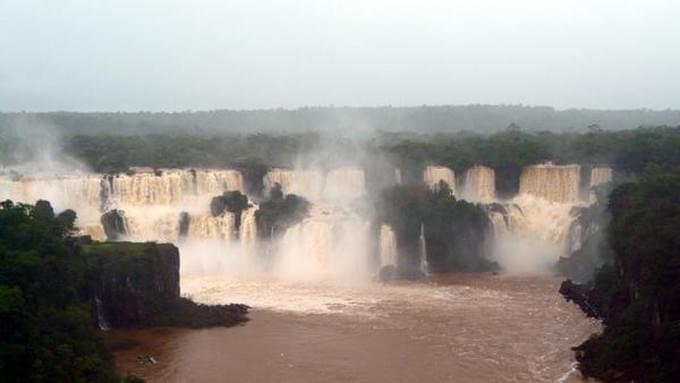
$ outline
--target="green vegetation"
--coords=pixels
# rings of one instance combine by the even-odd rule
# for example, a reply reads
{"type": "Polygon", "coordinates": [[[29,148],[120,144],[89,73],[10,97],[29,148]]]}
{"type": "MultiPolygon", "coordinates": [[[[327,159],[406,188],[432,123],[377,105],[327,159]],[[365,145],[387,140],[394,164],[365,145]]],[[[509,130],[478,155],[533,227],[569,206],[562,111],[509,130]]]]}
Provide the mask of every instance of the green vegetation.
{"type": "Polygon", "coordinates": [[[662,382],[675,381],[680,372],[680,278],[680,182],[680,170],[665,170],[653,166],[638,182],[619,185],[610,195],[609,207],[612,217],[607,234],[609,243],[614,253],[614,263],[603,267],[595,275],[594,283],[589,299],[597,307],[606,325],[603,333],[592,337],[576,349],[581,371],[586,375],[608,382],[627,382],[631,381],[662,382]]]}
{"type": "MultiPolygon", "coordinates": [[[[328,136],[318,133],[274,134],[250,134],[181,135],[161,134],[134,136],[102,135],[79,135],[65,137],[63,151],[84,162],[96,172],[122,172],[131,166],[170,167],[230,167],[242,170],[248,192],[257,195],[262,191],[262,177],[268,168],[312,164],[328,168],[358,161],[372,176],[368,179],[370,188],[377,181],[374,190],[379,191],[382,185],[374,176],[378,174],[393,174],[389,164],[400,166],[404,181],[414,181],[421,178],[423,166],[437,164],[450,167],[460,174],[475,163],[496,169],[497,190],[502,197],[517,192],[519,175],[523,166],[547,160],[558,163],[609,164],[620,174],[639,174],[651,163],[680,166],[680,127],[643,128],[624,131],[610,131],[594,130],[583,133],[527,132],[514,125],[505,130],[488,135],[474,134],[462,132],[430,135],[407,133],[381,133],[354,139],[328,136]]],[[[0,163],[11,163],[11,151],[1,154],[0,163]]]]}
{"type": "Polygon", "coordinates": [[[491,227],[491,223],[482,207],[463,201],[456,200],[447,184],[441,181],[438,190],[434,193],[421,183],[394,186],[383,191],[376,202],[377,221],[389,224],[395,232],[397,238],[398,262],[398,273],[405,277],[416,277],[420,270],[420,244],[421,224],[426,232],[427,261],[431,272],[473,271],[484,271],[494,269],[494,264],[487,259],[487,244],[486,237],[491,227]]]}
{"type": "MultiPolygon", "coordinates": [[[[120,382],[119,377],[101,336],[94,325],[118,327],[159,326],[177,326],[192,327],[233,325],[244,321],[248,308],[242,305],[202,306],[179,296],[179,254],[177,248],[169,244],[141,243],[93,243],[87,237],[75,238],[70,236],[76,216],[70,209],[56,216],[48,202],[39,200],[35,206],[0,202],[0,324],[0,380],[10,382],[120,382]]],[[[139,382],[139,378],[129,377],[124,381],[139,382]]]]}
{"type": "Polygon", "coordinates": [[[87,287],[84,283],[87,270],[83,257],[68,235],[72,221],[61,214],[55,218],[50,206],[43,201],[36,206],[17,205],[5,200],[0,206],[0,324],[0,376],[4,382],[115,382],[120,380],[100,335],[96,331],[88,302],[87,287]]]}
{"type": "Polygon", "coordinates": [[[644,126],[655,126],[677,124],[680,120],[680,111],[674,110],[654,111],[644,109],[632,110],[601,110],[573,109],[558,111],[550,107],[513,105],[446,105],[441,106],[391,107],[305,107],[291,110],[277,109],[243,111],[233,110],[222,110],[191,112],[153,113],[148,112],[128,113],[88,113],[66,112],[38,113],[0,113],[0,127],[25,124],[36,121],[46,125],[54,126],[61,134],[108,134],[131,135],[154,134],[176,134],[190,130],[197,135],[202,135],[247,132],[283,133],[287,134],[312,131],[354,134],[375,131],[396,132],[417,132],[431,134],[443,132],[472,131],[487,134],[497,132],[514,123],[530,131],[548,130],[554,131],[622,130],[644,126]]]}

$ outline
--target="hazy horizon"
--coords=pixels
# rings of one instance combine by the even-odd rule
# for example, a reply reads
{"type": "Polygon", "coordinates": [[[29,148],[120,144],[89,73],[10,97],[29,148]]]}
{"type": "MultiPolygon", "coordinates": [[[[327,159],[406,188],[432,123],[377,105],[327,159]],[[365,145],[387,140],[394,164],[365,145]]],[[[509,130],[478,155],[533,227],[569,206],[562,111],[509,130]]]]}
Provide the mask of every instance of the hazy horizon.
{"type": "Polygon", "coordinates": [[[680,99],[673,93],[680,85],[680,45],[669,43],[680,37],[679,4],[668,0],[614,2],[562,1],[555,2],[486,0],[477,2],[451,1],[280,1],[162,1],[10,0],[0,3],[0,111],[159,112],[226,110],[296,109],[307,106],[346,106],[359,107],[441,105],[547,105],[559,110],[580,108],[603,110],[651,109],[655,110],[680,109],[680,99]]]}
{"type": "Polygon", "coordinates": [[[0,114],[56,114],[60,113],[85,114],[141,114],[145,113],[160,114],[201,113],[224,112],[267,112],[282,111],[291,112],[309,109],[371,109],[392,108],[397,109],[402,108],[406,109],[429,108],[446,108],[489,107],[528,108],[549,108],[556,112],[581,111],[608,112],[643,111],[652,112],[680,112],[680,107],[674,108],[651,108],[645,107],[613,108],[570,107],[560,108],[549,105],[507,104],[494,104],[470,103],[468,104],[427,104],[417,105],[413,104],[399,105],[378,104],[374,105],[306,105],[286,107],[277,106],[254,108],[237,108],[219,107],[208,109],[169,109],[147,110],[143,109],[117,110],[93,110],[59,109],[37,111],[33,110],[6,110],[0,109],[0,114]]]}

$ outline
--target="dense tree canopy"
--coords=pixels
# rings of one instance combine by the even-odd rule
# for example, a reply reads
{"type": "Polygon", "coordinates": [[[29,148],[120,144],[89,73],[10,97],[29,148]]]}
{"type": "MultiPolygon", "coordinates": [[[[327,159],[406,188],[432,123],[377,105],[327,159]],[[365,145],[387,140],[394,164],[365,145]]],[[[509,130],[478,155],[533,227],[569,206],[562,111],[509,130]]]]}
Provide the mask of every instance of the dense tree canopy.
{"type": "Polygon", "coordinates": [[[612,217],[607,235],[609,243],[614,252],[614,264],[603,268],[596,273],[591,301],[599,306],[607,326],[602,334],[594,336],[577,348],[577,357],[585,374],[607,381],[616,382],[632,381],[661,382],[675,381],[680,371],[680,235],[680,169],[667,171],[653,166],[637,182],[620,185],[611,193],[609,207],[612,217]]]}
{"type": "Polygon", "coordinates": [[[28,382],[114,382],[119,380],[100,336],[96,333],[88,304],[84,300],[86,293],[82,283],[85,279],[86,267],[72,241],[67,234],[71,230],[74,216],[72,211],[55,216],[48,203],[41,201],[35,206],[19,205],[7,201],[0,204],[0,324],[0,375],[3,381],[28,382]]]}
{"type": "Polygon", "coordinates": [[[421,230],[425,232],[425,245],[427,249],[427,259],[430,272],[483,271],[493,269],[494,265],[487,258],[487,236],[491,227],[491,223],[482,207],[455,198],[447,184],[441,180],[439,188],[433,192],[420,182],[394,186],[386,189],[376,199],[377,222],[386,223],[392,227],[396,234],[398,255],[398,271],[402,276],[409,277],[415,276],[420,270],[420,244],[421,230]]]}

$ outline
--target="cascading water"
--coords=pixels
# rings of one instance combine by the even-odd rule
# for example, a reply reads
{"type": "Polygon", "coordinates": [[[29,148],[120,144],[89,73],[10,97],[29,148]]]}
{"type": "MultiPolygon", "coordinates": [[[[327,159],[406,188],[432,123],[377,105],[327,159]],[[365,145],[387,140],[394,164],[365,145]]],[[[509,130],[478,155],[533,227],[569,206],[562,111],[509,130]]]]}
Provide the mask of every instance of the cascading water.
{"type": "Polygon", "coordinates": [[[439,187],[439,182],[442,181],[446,182],[455,196],[456,192],[456,184],[455,175],[453,170],[449,168],[441,166],[427,166],[423,174],[423,181],[433,190],[437,190],[439,187]]]}
{"type": "Polygon", "coordinates": [[[283,279],[297,281],[326,279],[347,280],[368,279],[368,246],[369,224],[360,217],[352,213],[326,206],[314,205],[309,217],[286,231],[278,245],[274,270],[277,276],[283,279]]]}
{"type": "Polygon", "coordinates": [[[424,224],[422,222],[421,224],[419,241],[420,253],[420,271],[425,275],[427,275],[429,271],[427,256],[427,250],[425,232],[424,224]]]}
{"type": "Polygon", "coordinates": [[[609,167],[595,167],[591,169],[590,182],[590,195],[589,193],[590,202],[593,203],[597,202],[597,196],[594,189],[598,186],[611,182],[613,179],[613,170],[609,167]]]}
{"type": "MultiPolygon", "coordinates": [[[[0,198],[32,203],[39,198],[50,200],[57,211],[69,208],[76,210],[81,233],[92,235],[96,239],[104,239],[104,231],[99,221],[103,208],[120,210],[125,220],[127,236],[123,239],[166,241],[178,243],[182,250],[184,271],[205,273],[253,268],[250,263],[259,250],[256,219],[257,205],[252,205],[241,213],[241,228],[236,230],[233,213],[212,216],[209,210],[210,198],[228,190],[243,190],[243,179],[239,172],[233,170],[187,169],[137,169],[138,173],[109,176],[87,174],[34,177],[0,176],[0,198]],[[185,216],[185,235],[180,242],[180,216],[185,216]]],[[[368,220],[348,210],[352,200],[364,194],[365,184],[364,173],[359,167],[345,167],[328,171],[272,169],[263,179],[266,189],[279,182],[285,194],[294,193],[307,197],[313,204],[311,216],[284,233],[277,246],[265,247],[275,249],[276,266],[268,265],[280,276],[301,277],[291,272],[293,265],[308,265],[306,276],[368,274],[368,220]]],[[[486,208],[493,225],[499,262],[509,270],[524,269],[530,265],[552,262],[568,248],[569,227],[573,219],[569,212],[578,202],[580,170],[578,166],[544,165],[525,167],[520,182],[520,194],[511,201],[494,203],[499,208],[486,208]]],[[[491,202],[495,197],[493,169],[475,165],[466,172],[462,197],[475,202],[491,202]]],[[[394,231],[384,224],[380,229],[380,266],[397,264],[396,239],[394,231]]],[[[431,166],[426,169],[422,179],[434,189],[441,179],[455,189],[455,177],[452,169],[431,166]]],[[[607,182],[612,176],[611,168],[597,167],[591,173],[591,186],[607,182]]],[[[424,241],[426,233],[423,225],[421,229],[420,248],[421,270],[427,271],[427,255],[424,241]]]]}
{"type": "Polygon", "coordinates": [[[364,170],[356,167],[341,167],[324,173],[312,169],[297,170],[273,169],[266,174],[263,180],[266,189],[271,189],[276,183],[280,184],[284,194],[295,194],[305,197],[313,203],[309,217],[286,231],[275,248],[274,272],[281,278],[294,280],[324,277],[346,279],[366,276],[368,253],[368,221],[347,210],[347,206],[355,199],[365,192],[364,170]]]}
{"type": "Polygon", "coordinates": [[[264,177],[263,182],[266,195],[277,183],[281,185],[282,192],[285,194],[294,194],[299,195],[311,200],[318,200],[322,194],[324,183],[323,175],[320,171],[312,170],[271,169],[264,177]]]}
{"type": "Polygon", "coordinates": [[[465,180],[462,196],[463,199],[473,202],[481,202],[488,203],[495,200],[495,171],[491,168],[477,165],[470,168],[466,171],[465,180]]]}
{"type": "Polygon", "coordinates": [[[395,183],[398,184],[402,184],[402,174],[401,169],[397,168],[395,168],[395,183]]]}
{"type": "Polygon", "coordinates": [[[581,167],[578,165],[568,165],[560,166],[549,164],[528,166],[523,169],[520,179],[520,194],[527,194],[542,198],[552,202],[563,203],[577,203],[579,200],[579,192],[581,167]]]}
{"type": "Polygon", "coordinates": [[[613,170],[609,167],[595,167],[591,169],[590,187],[594,187],[598,185],[610,182],[613,180],[613,170]]]}
{"type": "Polygon", "coordinates": [[[241,213],[241,224],[239,232],[241,245],[244,253],[253,254],[256,252],[257,238],[257,234],[256,213],[259,208],[256,204],[241,213]]]}
{"type": "Polygon", "coordinates": [[[396,236],[393,230],[390,226],[386,224],[382,224],[380,228],[380,241],[379,245],[380,259],[380,267],[391,266],[397,266],[397,249],[396,236]]]}
{"type": "Polygon", "coordinates": [[[496,254],[496,259],[503,268],[512,272],[534,272],[546,271],[562,256],[567,255],[569,230],[574,218],[571,214],[572,209],[579,205],[580,165],[557,166],[550,164],[539,165],[528,166],[523,169],[520,181],[520,194],[510,201],[497,203],[488,208],[490,219],[494,225],[496,254]]]}
{"type": "Polygon", "coordinates": [[[365,192],[365,182],[364,173],[362,169],[355,167],[342,167],[344,168],[333,169],[327,173],[324,188],[323,200],[331,201],[343,204],[356,198],[365,192]]]}

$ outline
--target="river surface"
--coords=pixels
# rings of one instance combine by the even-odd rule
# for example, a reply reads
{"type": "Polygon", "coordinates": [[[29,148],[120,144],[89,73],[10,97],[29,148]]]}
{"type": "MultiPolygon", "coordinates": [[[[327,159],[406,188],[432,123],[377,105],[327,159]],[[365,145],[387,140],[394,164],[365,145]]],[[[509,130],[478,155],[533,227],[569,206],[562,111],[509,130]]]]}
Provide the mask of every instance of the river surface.
{"type": "Polygon", "coordinates": [[[318,283],[288,284],[265,279],[236,280],[230,279],[182,277],[182,294],[204,303],[246,303],[253,307],[249,322],[237,327],[193,330],[181,329],[162,329],[109,332],[110,339],[136,341],[137,345],[113,353],[122,372],[131,372],[152,382],[575,382],[582,381],[574,368],[573,348],[601,327],[596,321],[586,318],[576,306],[566,302],[558,293],[559,279],[550,277],[495,276],[487,274],[461,274],[429,278],[425,281],[384,284],[339,285],[318,283]],[[157,363],[140,363],[140,356],[151,355],[157,363]]]}

